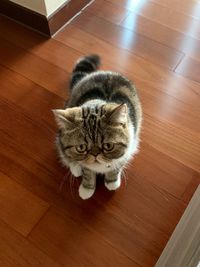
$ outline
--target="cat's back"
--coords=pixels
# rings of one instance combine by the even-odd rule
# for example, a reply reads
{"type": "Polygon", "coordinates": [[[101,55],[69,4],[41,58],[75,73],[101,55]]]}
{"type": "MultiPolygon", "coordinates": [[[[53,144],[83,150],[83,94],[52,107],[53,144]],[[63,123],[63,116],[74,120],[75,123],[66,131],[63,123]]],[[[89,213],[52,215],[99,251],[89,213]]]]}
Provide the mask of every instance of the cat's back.
{"type": "Polygon", "coordinates": [[[107,102],[113,102],[117,101],[117,104],[120,100],[120,103],[124,101],[125,99],[134,100],[135,96],[137,96],[137,92],[135,87],[132,82],[125,77],[119,73],[108,71],[97,71],[89,74],[79,81],[73,89],[68,105],[69,106],[78,106],[82,105],[86,101],[93,99],[101,99],[107,102]]]}

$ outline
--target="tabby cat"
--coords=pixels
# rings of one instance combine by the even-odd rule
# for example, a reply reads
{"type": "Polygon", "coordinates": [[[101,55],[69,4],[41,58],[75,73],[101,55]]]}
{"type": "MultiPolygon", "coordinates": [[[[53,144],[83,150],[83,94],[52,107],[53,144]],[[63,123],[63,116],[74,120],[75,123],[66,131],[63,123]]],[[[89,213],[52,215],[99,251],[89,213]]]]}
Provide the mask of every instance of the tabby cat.
{"type": "Polygon", "coordinates": [[[64,109],[59,109],[53,110],[59,130],[56,143],[61,160],[65,166],[69,167],[72,174],[76,177],[82,176],[82,181],[79,190],[79,194],[82,199],[88,199],[94,194],[96,185],[96,173],[103,174],[105,186],[110,190],[115,190],[120,187],[122,170],[137,151],[139,141],[139,137],[142,115],[140,102],[135,88],[131,81],[118,73],[107,71],[97,71],[100,64],[100,58],[96,55],[90,55],[79,59],[75,65],[73,70],[70,84],[71,94],[70,98],[64,109]]]}

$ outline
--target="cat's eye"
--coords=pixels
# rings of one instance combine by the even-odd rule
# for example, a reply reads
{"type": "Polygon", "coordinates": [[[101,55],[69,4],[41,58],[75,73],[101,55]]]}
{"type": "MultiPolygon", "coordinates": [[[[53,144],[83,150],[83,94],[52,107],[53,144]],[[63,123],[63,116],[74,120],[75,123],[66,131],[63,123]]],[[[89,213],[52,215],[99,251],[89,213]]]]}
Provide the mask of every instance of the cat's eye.
{"type": "Polygon", "coordinates": [[[82,153],[84,153],[87,149],[87,145],[85,144],[81,144],[75,147],[77,151],[77,152],[82,153]]]}
{"type": "Polygon", "coordinates": [[[114,146],[114,144],[112,143],[104,143],[103,146],[103,150],[108,151],[109,151],[113,150],[114,146]]]}

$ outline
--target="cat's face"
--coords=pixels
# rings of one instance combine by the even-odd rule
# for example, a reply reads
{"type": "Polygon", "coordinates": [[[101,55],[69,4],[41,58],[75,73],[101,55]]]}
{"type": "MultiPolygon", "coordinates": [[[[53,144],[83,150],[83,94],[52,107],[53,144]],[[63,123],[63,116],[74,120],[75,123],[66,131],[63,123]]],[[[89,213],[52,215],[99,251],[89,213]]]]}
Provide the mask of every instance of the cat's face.
{"type": "Polygon", "coordinates": [[[55,117],[60,130],[59,139],[62,155],[71,161],[75,161],[80,163],[83,166],[96,171],[110,167],[114,161],[122,157],[125,153],[127,149],[129,141],[128,127],[127,110],[126,105],[107,104],[100,107],[80,107],[70,108],[63,110],[54,110],[55,117]]]}

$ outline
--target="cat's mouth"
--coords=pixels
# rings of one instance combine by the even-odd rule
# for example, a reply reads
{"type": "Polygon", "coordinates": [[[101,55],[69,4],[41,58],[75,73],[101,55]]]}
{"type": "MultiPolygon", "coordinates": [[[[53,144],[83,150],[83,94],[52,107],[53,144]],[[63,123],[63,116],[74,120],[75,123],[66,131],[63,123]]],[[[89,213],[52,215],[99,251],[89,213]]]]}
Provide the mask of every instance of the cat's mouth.
{"type": "Polygon", "coordinates": [[[82,165],[89,168],[91,167],[94,168],[101,168],[101,166],[103,167],[110,168],[111,166],[111,161],[109,160],[104,160],[101,155],[93,156],[90,155],[90,156],[86,158],[86,159],[81,162],[81,166],[82,165]]]}
{"type": "Polygon", "coordinates": [[[87,165],[96,164],[101,165],[105,163],[97,157],[90,157],[88,158],[82,162],[87,165]]]}

